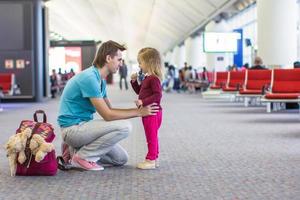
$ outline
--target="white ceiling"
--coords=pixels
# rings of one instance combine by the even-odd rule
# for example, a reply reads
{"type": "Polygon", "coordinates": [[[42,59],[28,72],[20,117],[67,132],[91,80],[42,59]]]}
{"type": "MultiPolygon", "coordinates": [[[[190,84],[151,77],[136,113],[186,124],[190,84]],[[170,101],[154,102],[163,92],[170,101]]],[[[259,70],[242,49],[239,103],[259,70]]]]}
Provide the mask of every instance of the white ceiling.
{"type": "Polygon", "coordinates": [[[138,50],[145,46],[151,46],[157,48],[163,53],[175,45],[181,40],[185,39],[191,32],[201,24],[205,22],[208,18],[226,5],[232,4],[233,0],[51,0],[45,4],[49,9],[49,18],[50,30],[61,35],[66,39],[71,40],[97,40],[105,41],[110,39],[127,45],[129,59],[135,59],[138,50]]]}

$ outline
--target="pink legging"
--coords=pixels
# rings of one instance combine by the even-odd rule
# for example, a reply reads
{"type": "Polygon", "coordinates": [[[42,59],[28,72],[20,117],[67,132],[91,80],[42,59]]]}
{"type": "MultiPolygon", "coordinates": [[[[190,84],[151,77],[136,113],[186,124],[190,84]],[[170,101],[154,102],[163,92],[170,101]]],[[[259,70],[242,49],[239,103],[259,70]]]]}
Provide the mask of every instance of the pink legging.
{"type": "Polygon", "coordinates": [[[159,152],[158,132],[159,129],[161,125],[162,119],[162,111],[160,110],[156,115],[144,117],[142,119],[143,124],[145,132],[148,148],[148,152],[146,156],[146,159],[151,160],[155,160],[158,158],[159,152]]]}

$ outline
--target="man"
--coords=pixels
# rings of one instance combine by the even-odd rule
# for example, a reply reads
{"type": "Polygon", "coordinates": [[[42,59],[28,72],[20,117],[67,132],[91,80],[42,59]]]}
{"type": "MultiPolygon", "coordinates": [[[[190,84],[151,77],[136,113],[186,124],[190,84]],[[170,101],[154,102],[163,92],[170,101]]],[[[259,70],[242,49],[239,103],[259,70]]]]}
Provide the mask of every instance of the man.
{"type": "Polygon", "coordinates": [[[122,81],[124,78],[125,83],[125,87],[127,91],[128,89],[127,76],[128,72],[127,65],[125,63],[124,58],[122,61],[122,64],[119,69],[120,81],[119,85],[121,90],[122,90],[122,81]]]}
{"type": "MultiPolygon", "coordinates": [[[[61,128],[63,140],[70,147],[63,149],[74,151],[71,161],[72,165],[87,170],[104,170],[101,164],[120,165],[124,165],[127,161],[128,157],[127,152],[117,143],[122,139],[126,138],[131,130],[131,125],[126,121],[120,119],[125,119],[150,115],[155,115],[159,108],[154,104],[142,108],[120,109],[116,109],[112,107],[107,96],[105,78],[111,73],[116,73],[121,64],[122,58],[122,51],[125,50],[125,47],[113,41],[107,41],[101,45],[97,52],[92,66],[80,73],[74,76],[66,85],[61,98],[59,111],[58,122],[61,128]],[[104,120],[93,120],[93,115],[96,111],[104,120]]],[[[64,159],[68,159],[68,151],[63,151],[64,159]]]]}

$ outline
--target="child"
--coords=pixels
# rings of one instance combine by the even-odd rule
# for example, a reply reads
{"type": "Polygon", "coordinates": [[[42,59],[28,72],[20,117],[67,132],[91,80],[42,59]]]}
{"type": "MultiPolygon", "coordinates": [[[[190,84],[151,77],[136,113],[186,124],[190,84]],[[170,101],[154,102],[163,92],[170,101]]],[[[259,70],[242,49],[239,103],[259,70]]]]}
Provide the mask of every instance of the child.
{"type": "Polygon", "coordinates": [[[161,60],[159,52],[156,49],[147,47],[140,50],[138,54],[138,62],[140,67],[142,71],[145,75],[144,79],[141,83],[141,85],[138,84],[137,78],[137,74],[133,74],[131,77],[131,84],[135,92],[139,95],[137,100],[135,102],[137,107],[146,106],[153,103],[157,103],[159,107],[159,112],[154,115],[143,117],[142,120],[145,132],[147,142],[148,146],[148,152],[144,161],[138,164],[136,168],[143,169],[154,169],[158,167],[158,156],[159,152],[158,135],[158,130],[160,127],[162,119],[162,109],[160,105],[162,94],[161,82],[159,81],[162,79],[161,64],[161,60]]]}

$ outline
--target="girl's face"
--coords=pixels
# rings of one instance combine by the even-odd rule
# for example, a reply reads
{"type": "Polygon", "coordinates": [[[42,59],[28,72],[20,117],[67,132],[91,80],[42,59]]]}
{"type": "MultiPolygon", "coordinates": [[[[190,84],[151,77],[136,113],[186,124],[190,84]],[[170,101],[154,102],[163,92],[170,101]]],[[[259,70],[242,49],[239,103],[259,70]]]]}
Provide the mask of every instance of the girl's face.
{"type": "Polygon", "coordinates": [[[143,61],[139,59],[138,60],[139,66],[141,69],[143,73],[147,73],[147,70],[145,66],[143,61]]]}

